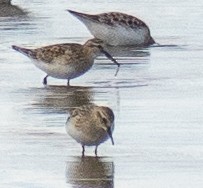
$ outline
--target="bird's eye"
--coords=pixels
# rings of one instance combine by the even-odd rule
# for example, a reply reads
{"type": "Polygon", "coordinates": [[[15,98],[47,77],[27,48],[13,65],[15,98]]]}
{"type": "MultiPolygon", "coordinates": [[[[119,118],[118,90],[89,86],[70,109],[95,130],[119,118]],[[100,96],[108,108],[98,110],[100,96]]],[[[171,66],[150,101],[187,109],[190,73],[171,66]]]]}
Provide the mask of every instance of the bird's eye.
{"type": "Polygon", "coordinates": [[[105,123],[103,124],[107,124],[107,119],[106,118],[102,118],[102,121],[105,123]]]}
{"type": "Polygon", "coordinates": [[[102,49],[104,48],[100,45],[96,46],[100,49],[102,49]]]}

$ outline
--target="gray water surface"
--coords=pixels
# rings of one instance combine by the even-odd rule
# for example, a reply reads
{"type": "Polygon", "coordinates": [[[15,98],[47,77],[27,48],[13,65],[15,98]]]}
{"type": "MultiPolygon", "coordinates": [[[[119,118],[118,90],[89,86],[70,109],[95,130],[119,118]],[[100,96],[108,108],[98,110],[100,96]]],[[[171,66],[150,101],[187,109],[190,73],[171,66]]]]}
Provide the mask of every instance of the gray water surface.
{"type": "Polygon", "coordinates": [[[13,4],[23,11],[23,15],[14,15],[0,18],[0,99],[0,115],[1,119],[0,130],[0,187],[9,188],[39,188],[72,187],[76,188],[97,187],[109,187],[113,188],[132,187],[155,188],[159,187],[188,188],[194,187],[199,188],[203,187],[203,72],[203,0],[174,1],[151,0],[133,1],[129,0],[121,1],[84,1],[64,0],[46,1],[34,0],[30,1],[20,0],[13,0],[13,4]],[[65,10],[69,9],[91,13],[97,13],[111,11],[119,11],[134,15],[145,21],[151,29],[152,36],[160,44],[148,48],[128,49],[110,49],[121,66],[119,74],[115,77],[116,66],[104,57],[99,57],[91,70],[84,75],[71,81],[71,88],[66,88],[66,81],[49,78],[47,87],[42,86],[42,80],[45,74],[36,68],[29,59],[11,49],[12,44],[28,47],[36,47],[59,43],[70,42],[82,43],[92,37],[84,25],[65,10]],[[64,126],[68,116],[68,109],[90,103],[108,106],[114,111],[116,118],[114,135],[115,147],[108,141],[98,148],[99,158],[94,158],[94,148],[87,148],[87,157],[81,159],[81,146],[66,134],[64,126]]]}

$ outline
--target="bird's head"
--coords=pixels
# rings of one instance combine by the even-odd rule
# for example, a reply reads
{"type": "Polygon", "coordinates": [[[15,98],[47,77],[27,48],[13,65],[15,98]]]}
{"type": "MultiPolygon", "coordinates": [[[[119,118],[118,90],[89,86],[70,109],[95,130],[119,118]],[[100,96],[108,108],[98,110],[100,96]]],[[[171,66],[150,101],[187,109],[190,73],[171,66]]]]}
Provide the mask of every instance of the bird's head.
{"type": "Polygon", "coordinates": [[[89,40],[82,46],[84,46],[84,50],[85,49],[90,53],[92,54],[93,58],[95,58],[101,54],[103,54],[114,63],[118,66],[115,76],[116,76],[119,70],[120,65],[104,48],[105,48],[105,44],[102,40],[95,38],[89,40]]]}
{"type": "Polygon", "coordinates": [[[109,108],[107,107],[101,106],[99,110],[97,112],[97,116],[100,121],[100,125],[103,130],[104,128],[104,130],[108,135],[111,140],[113,146],[114,144],[114,142],[112,134],[114,129],[114,115],[113,111],[109,108]]]}

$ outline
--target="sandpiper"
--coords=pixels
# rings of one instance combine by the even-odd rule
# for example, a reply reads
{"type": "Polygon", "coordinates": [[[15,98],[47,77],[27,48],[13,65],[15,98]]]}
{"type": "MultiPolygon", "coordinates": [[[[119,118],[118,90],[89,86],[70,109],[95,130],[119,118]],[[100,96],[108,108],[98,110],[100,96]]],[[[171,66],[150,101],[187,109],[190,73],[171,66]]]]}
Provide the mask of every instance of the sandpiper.
{"type": "Polygon", "coordinates": [[[47,80],[48,76],[60,79],[68,79],[68,85],[70,84],[70,80],[74,78],[78,77],[82,75],[89,70],[92,66],[96,57],[103,53],[106,57],[113,61],[118,67],[116,74],[117,74],[120,65],[109,53],[105,51],[101,45],[102,41],[98,39],[90,39],[83,45],[75,43],[56,44],[35,49],[28,49],[20,47],[13,45],[12,48],[17,51],[25,55],[33,60],[34,65],[46,73],[47,73],[46,77],[43,80],[43,84],[47,86],[47,80]]]}
{"type": "Polygon", "coordinates": [[[155,43],[154,39],[151,37],[149,28],[144,22],[137,18],[133,16],[124,13],[116,12],[111,12],[93,15],[89,14],[82,13],[71,10],[68,10],[69,12],[83,22],[90,32],[94,37],[100,39],[109,45],[116,46],[148,46],[155,43]]]}
{"type": "Polygon", "coordinates": [[[0,0],[0,4],[5,4],[3,3],[7,4],[11,4],[11,0],[0,0]]]}
{"type": "Polygon", "coordinates": [[[98,146],[109,138],[111,139],[112,145],[114,145],[114,141],[112,135],[112,133],[114,129],[114,115],[113,111],[109,108],[104,106],[99,106],[92,104],[88,104],[90,105],[85,105],[78,108],[76,108],[70,111],[70,116],[67,120],[66,125],[66,129],[67,133],[79,143],[82,145],[82,156],[84,156],[85,150],[85,146],[96,146],[95,149],[95,154],[97,157],[97,150],[98,146]]]}
{"type": "Polygon", "coordinates": [[[19,16],[19,17],[23,16],[23,17],[27,15],[27,12],[19,7],[15,5],[12,5],[11,0],[0,0],[0,17],[14,17],[19,16]]]}

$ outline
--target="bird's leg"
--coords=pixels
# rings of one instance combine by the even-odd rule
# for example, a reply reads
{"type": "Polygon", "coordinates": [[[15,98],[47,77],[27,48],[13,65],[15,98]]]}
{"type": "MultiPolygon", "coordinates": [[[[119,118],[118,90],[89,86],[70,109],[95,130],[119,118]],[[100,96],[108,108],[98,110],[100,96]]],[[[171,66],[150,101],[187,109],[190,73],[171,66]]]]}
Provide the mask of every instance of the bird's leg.
{"type": "Polygon", "coordinates": [[[96,146],[95,149],[95,155],[97,158],[97,150],[98,146],[96,146]]]}
{"type": "Polygon", "coordinates": [[[101,47],[100,46],[101,53],[103,53],[106,57],[112,61],[118,66],[116,71],[115,76],[117,76],[120,66],[120,65],[110,54],[101,47]]]}
{"type": "Polygon", "coordinates": [[[43,83],[43,85],[47,85],[47,80],[48,76],[47,74],[45,78],[44,76],[43,83]]]}
{"type": "Polygon", "coordinates": [[[84,155],[85,153],[85,147],[86,146],[82,145],[82,157],[86,156],[84,155]]]}
{"type": "Polygon", "coordinates": [[[70,79],[68,79],[67,82],[67,86],[70,86],[70,79]]]}

